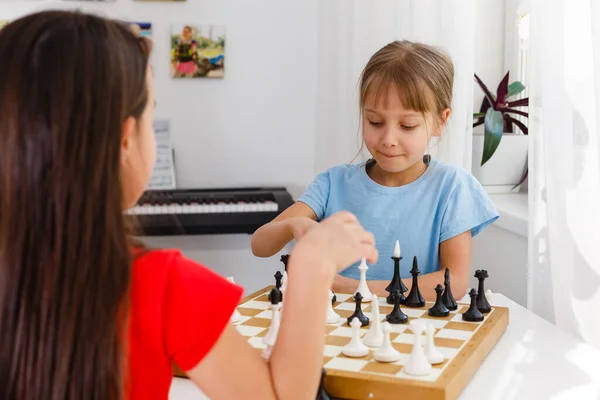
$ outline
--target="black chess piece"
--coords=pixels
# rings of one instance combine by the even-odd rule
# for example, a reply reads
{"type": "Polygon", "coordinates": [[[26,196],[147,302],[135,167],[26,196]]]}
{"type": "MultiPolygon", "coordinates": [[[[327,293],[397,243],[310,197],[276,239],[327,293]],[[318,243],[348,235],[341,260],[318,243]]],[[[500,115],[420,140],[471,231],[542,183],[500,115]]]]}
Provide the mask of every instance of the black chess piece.
{"type": "Polygon", "coordinates": [[[272,305],[276,305],[280,303],[282,300],[282,292],[277,288],[273,288],[270,292],[268,296],[269,301],[272,305]]]}
{"type": "Polygon", "coordinates": [[[327,392],[324,386],[324,382],[326,374],[326,371],[323,367],[322,371],[320,383],[317,395],[316,400],[331,400],[330,396],[327,392]]]}
{"type": "MultiPolygon", "coordinates": [[[[280,271],[277,271],[274,276],[276,280],[276,285],[275,289],[277,289],[278,297],[279,295],[278,302],[284,301],[283,300],[283,293],[280,289],[282,285],[282,281],[283,275],[280,271]]],[[[271,301],[271,292],[268,296],[269,301],[271,301]]]]}
{"type": "Polygon", "coordinates": [[[471,303],[469,308],[466,312],[462,314],[462,319],[466,321],[473,322],[479,322],[484,320],[484,315],[478,310],[477,305],[477,293],[475,289],[471,289],[469,293],[471,299],[471,303]]]}
{"type": "Polygon", "coordinates": [[[450,279],[449,270],[447,267],[445,270],[444,287],[444,291],[442,295],[442,300],[447,309],[452,311],[457,309],[458,307],[456,302],[451,291],[450,279]]]}
{"type": "Polygon", "coordinates": [[[392,294],[394,301],[394,305],[393,309],[390,313],[386,315],[386,320],[391,324],[404,324],[408,322],[408,316],[401,311],[400,306],[400,301],[401,293],[398,289],[392,294]]]}
{"type": "Polygon", "coordinates": [[[403,257],[395,257],[394,256],[390,257],[394,260],[394,270],[393,277],[390,283],[385,290],[390,293],[385,300],[389,304],[394,304],[394,294],[396,290],[400,290],[400,303],[405,304],[406,299],[403,293],[407,291],[408,289],[404,284],[401,279],[400,274],[400,261],[403,257]]]}
{"type": "Polygon", "coordinates": [[[337,297],[336,294],[332,291],[333,295],[332,300],[332,305],[335,305],[333,304],[337,301],[337,297]]]}
{"type": "Polygon", "coordinates": [[[421,294],[418,285],[418,278],[419,272],[417,260],[417,256],[414,256],[413,261],[413,266],[411,270],[412,277],[412,285],[411,290],[409,294],[406,298],[406,303],[405,301],[406,306],[411,307],[422,307],[426,305],[425,300],[421,294]]]}
{"type": "Polygon", "coordinates": [[[489,277],[487,270],[477,270],[474,275],[479,281],[477,296],[477,307],[481,313],[488,313],[491,311],[491,307],[485,295],[484,280],[489,277]]]}
{"type": "Polygon", "coordinates": [[[434,305],[428,310],[428,315],[436,317],[445,317],[449,315],[449,311],[447,307],[443,304],[442,297],[443,288],[441,284],[438,284],[435,289],[436,293],[436,301],[434,305]]]}
{"type": "Polygon", "coordinates": [[[286,254],[281,256],[280,260],[284,265],[284,269],[287,273],[287,269],[289,258],[289,254],[286,254]]]}
{"type": "Polygon", "coordinates": [[[354,298],[356,305],[354,313],[349,317],[348,316],[347,321],[348,325],[351,325],[351,321],[356,317],[360,320],[361,324],[361,326],[367,326],[369,323],[369,319],[362,311],[362,310],[361,306],[363,297],[362,296],[360,292],[357,292],[353,298],[354,298]]]}

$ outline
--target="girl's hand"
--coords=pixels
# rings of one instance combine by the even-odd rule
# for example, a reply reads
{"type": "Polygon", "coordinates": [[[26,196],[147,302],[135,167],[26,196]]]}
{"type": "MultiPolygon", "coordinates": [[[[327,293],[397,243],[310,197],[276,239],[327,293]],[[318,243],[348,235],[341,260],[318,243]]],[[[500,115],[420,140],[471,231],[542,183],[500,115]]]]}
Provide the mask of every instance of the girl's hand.
{"type": "Polygon", "coordinates": [[[342,276],[343,275],[336,274],[333,281],[332,288],[333,292],[346,293],[352,293],[358,288],[359,281],[354,279],[342,276]]]}
{"type": "Polygon", "coordinates": [[[316,221],[307,217],[295,217],[288,220],[288,225],[291,232],[296,240],[301,239],[307,232],[318,224],[316,221]]]}
{"type": "Polygon", "coordinates": [[[309,257],[322,265],[323,261],[335,267],[335,272],[342,270],[364,257],[371,263],[376,263],[378,255],[373,234],[364,230],[354,215],[346,211],[342,211],[324,220],[306,232],[295,248],[295,252],[304,253],[303,257],[309,257]]]}

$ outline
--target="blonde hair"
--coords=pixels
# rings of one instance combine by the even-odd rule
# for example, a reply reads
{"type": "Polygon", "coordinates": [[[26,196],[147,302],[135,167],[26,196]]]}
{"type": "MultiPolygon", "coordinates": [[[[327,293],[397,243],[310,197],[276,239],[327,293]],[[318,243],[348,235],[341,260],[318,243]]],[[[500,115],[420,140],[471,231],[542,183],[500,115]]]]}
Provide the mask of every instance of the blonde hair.
{"type": "MultiPolygon", "coordinates": [[[[404,107],[408,109],[422,113],[424,118],[428,112],[438,116],[446,109],[451,109],[454,75],[454,65],[448,54],[436,47],[422,43],[408,41],[404,40],[391,42],[376,52],[370,59],[362,71],[360,79],[360,93],[359,102],[361,123],[367,97],[372,96],[376,104],[381,99],[387,105],[389,87],[395,88],[404,107]]],[[[364,149],[364,140],[358,153],[364,149]]]]}

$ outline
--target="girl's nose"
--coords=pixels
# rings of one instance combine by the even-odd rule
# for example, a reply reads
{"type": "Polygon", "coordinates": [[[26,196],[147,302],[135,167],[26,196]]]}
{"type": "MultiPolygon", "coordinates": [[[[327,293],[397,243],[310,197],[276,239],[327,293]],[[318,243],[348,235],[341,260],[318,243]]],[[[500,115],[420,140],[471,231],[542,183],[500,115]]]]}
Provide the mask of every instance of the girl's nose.
{"type": "Polygon", "coordinates": [[[389,128],[387,129],[386,129],[381,138],[381,142],[383,146],[388,147],[393,147],[397,145],[398,144],[397,142],[396,135],[394,131],[394,129],[389,128]]]}

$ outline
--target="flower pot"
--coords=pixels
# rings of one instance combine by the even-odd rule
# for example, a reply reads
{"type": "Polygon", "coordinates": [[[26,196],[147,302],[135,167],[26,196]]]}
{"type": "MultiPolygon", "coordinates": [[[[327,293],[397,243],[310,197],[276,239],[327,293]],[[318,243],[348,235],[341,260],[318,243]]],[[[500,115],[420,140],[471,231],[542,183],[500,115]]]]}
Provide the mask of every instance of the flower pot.
{"type": "Polygon", "coordinates": [[[499,145],[490,159],[481,167],[481,162],[483,150],[484,138],[484,133],[473,133],[473,145],[472,152],[473,156],[472,167],[472,174],[482,185],[488,193],[505,193],[515,191],[514,186],[518,184],[527,165],[528,145],[529,139],[527,135],[509,133],[504,133],[499,145]]]}

